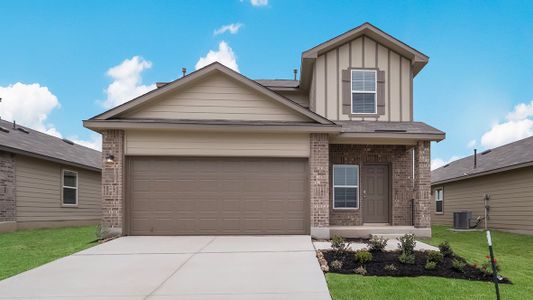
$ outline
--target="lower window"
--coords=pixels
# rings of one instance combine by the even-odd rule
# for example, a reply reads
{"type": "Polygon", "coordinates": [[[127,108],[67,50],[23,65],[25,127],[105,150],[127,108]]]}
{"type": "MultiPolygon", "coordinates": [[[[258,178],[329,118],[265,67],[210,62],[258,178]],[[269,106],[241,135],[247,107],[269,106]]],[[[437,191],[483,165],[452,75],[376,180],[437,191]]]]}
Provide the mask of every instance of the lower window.
{"type": "Polygon", "coordinates": [[[333,209],[353,209],[358,208],[359,184],[359,167],[356,165],[333,165],[333,209]]]}
{"type": "Polygon", "coordinates": [[[439,189],[435,189],[434,193],[435,195],[435,212],[438,213],[443,213],[443,189],[441,188],[439,189]]]}
{"type": "Polygon", "coordinates": [[[78,173],[73,171],[63,170],[62,175],[62,205],[78,205],[78,173]]]}

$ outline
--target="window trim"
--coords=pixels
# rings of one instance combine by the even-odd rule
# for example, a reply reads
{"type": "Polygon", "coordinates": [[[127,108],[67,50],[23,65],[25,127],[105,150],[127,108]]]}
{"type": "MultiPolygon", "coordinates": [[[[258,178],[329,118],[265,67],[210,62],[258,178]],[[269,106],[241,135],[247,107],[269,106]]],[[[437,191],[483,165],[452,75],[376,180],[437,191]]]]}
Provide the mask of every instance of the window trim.
{"type": "Polygon", "coordinates": [[[64,207],[78,207],[79,203],[79,173],[76,171],[71,170],[67,169],[62,169],[61,174],[61,206],[64,207]],[[76,199],[75,197],[76,203],[74,204],[64,203],[64,189],[66,188],[75,189],[76,193],[76,199]],[[76,174],[76,187],[69,186],[65,186],[64,180],[65,174],[65,172],[70,172],[76,174]]]}
{"type": "Polygon", "coordinates": [[[332,206],[334,210],[359,210],[360,204],[360,169],[359,165],[355,164],[333,164],[332,169],[332,206]],[[357,179],[356,186],[346,185],[335,185],[335,173],[334,171],[336,166],[346,166],[355,167],[357,171],[357,179]],[[356,195],[357,195],[355,203],[356,203],[356,207],[336,207],[335,204],[335,187],[354,188],[356,188],[356,195]]]}
{"type": "Polygon", "coordinates": [[[434,191],[435,214],[444,214],[444,203],[443,205],[444,195],[443,188],[441,187],[437,188],[435,188],[434,191]],[[441,211],[437,211],[437,202],[441,202],[441,211]],[[440,200],[437,200],[438,191],[440,191],[441,196],[440,200]]]}
{"type": "Polygon", "coordinates": [[[378,81],[377,83],[378,70],[376,69],[368,69],[362,68],[360,69],[350,69],[350,104],[351,110],[350,110],[352,115],[376,115],[378,114],[377,107],[377,101],[378,103],[377,95],[378,85],[377,87],[378,81]],[[374,87],[375,85],[375,90],[371,92],[369,91],[354,91],[353,88],[353,75],[354,71],[361,72],[372,72],[376,75],[374,76],[375,80],[374,87]],[[374,105],[374,112],[370,113],[354,112],[353,99],[353,95],[354,93],[363,94],[374,94],[374,100],[375,98],[374,105]]]}

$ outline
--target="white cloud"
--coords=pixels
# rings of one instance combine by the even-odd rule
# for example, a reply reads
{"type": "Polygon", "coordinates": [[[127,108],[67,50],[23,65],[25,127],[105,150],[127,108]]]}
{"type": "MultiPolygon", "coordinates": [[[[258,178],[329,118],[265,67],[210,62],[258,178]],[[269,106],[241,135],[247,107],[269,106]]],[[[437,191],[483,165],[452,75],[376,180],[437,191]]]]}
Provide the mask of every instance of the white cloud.
{"type": "Polygon", "coordinates": [[[434,170],[443,166],[447,164],[460,158],[459,156],[453,156],[446,160],[440,158],[432,159],[431,162],[431,170],[434,170]]]}
{"type": "Polygon", "coordinates": [[[206,66],[216,61],[238,72],[239,71],[236,59],[237,59],[235,54],[232,49],[225,41],[221,41],[218,46],[218,50],[210,50],[207,55],[199,59],[195,66],[196,70],[206,66]]]}
{"type": "Polygon", "coordinates": [[[58,99],[48,88],[37,83],[27,84],[18,82],[4,87],[0,87],[0,98],[2,98],[0,105],[0,117],[6,120],[13,121],[36,130],[60,137],[62,135],[50,124],[46,123],[48,116],[52,110],[61,107],[58,99]]]}
{"type": "Polygon", "coordinates": [[[213,35],[218,35],[228,32],[232,34],[234,34],[238,33],[238,32],[243,25],[242,23],[231,23],[233,24],[224,25],[217,29],[213,32],[213,35]]]}
{"type": "Polygon", "coordinates": [[[261,6],[265,6],[268,5],[268,0],[250,0],[250,2],[253,6],[257,6],[257,7],[261,6]]]}
{"type": "Polygon", "coordinates": [[[116,106],[133,99],[156,88],[156,84],[147,85],[143,85],[141,74],[144,70],[151,68],[152,63],[138,56],[135,56],[130,59],[126,59],[120,64],[111,68],[107,71],[107,75],[111,77],[113,81],[107,88],[105,91],[107,98],[102,102],[102,106],[109,109],[116,106]]]}
{"type": "Polygon", "coordinates": [[[470,140],[467,144],[467,148],[473,149],[477,144],[477,143],[476,139],[474,139],[470,140]]]}
{"type": "Polygon", "coordinates": [[[524,138],[528,137],[533,135],[533,101],[528,104],[522,103],[515,106],[513,111],[506,115],[506,121],[500,123],[494,124],[490,130],[482,135],[481,140],[481,145],[487,148],[493,148],[524,138]]]}

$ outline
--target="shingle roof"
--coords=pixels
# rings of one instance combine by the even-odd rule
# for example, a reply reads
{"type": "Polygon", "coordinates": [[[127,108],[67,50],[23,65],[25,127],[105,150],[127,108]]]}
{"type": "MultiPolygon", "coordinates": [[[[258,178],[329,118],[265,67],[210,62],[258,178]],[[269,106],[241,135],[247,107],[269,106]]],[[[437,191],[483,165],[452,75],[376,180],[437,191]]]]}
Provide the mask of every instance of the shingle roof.
{"type": "Polygon", "coordinates": [[[465,179],[466,178],[482,175],[486,173],[493,173],[507,170],[511,168],[521,167],[533,163],[533,137],[529,137],[524,139],[489,150],[487,150],[477,154],[477,165],[474,169],[474,159],[473,155],[454,161],[444,166],[432,171],[432,183],[440,183],[465,179]]]}
{"type": "Polygon", "coordinates": [[[274,88],[298,88],[299,84],[299,80],[279,79],[256,79],[258,80],[254,80],[265,87],[274,88]]]}
{"type": "Polygon", "coordinates": [[[335,123],[341,125],[343,133],[366,133],[387,132],[394,133],[417,134],[425,134],[444,135],[445,133],[422,122],[381,122],[371,121],[335,121],[335,123]]]}
{"type": "Polygon", "coordinates": [[[15,129],[13,127],[13,123],[4,120],[0,120],[0,150],[17,153],[26,154],[39,157],[44,159],[78,166],[90,169],[101,170],[101,152],[76,144],[70,144],[59,138],[33,130],[27,127],[16,124],[15,129]]]}

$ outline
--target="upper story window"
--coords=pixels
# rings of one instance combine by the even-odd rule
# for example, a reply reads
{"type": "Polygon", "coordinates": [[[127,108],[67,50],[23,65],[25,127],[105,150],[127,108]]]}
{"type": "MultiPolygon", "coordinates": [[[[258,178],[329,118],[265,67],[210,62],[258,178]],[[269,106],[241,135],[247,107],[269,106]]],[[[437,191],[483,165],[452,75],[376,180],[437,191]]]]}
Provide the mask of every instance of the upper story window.
{"type": "Polygon", "coordinates": [[[62,204],[65,206],[76,206],[78,203],[78,173],[73,171],[63,170],[62,173],[62,204]]]}
{"type": "Polygon", "coordinates": [[[443,189],[441,188],[434,190],[435,200],[435,212],[438,213],[443,213],[443,189]]]}
{"type": "Polygon", "coordinates": [[[352,105],[352,114],[377,114],[377,70],[351,70],[351,83],[352,105]]]}

